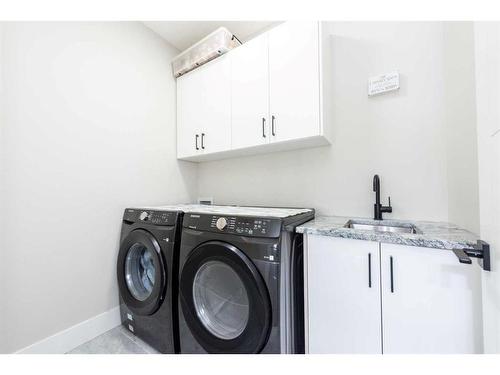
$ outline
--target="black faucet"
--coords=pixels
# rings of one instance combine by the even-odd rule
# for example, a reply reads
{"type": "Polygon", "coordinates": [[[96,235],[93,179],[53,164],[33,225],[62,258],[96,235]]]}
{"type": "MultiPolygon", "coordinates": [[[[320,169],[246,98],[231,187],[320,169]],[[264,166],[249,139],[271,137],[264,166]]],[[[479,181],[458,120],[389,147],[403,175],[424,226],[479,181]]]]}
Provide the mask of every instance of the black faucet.
{"type": "Polygon", "coordinates": [[[378,175],[374,175],[373,180],[373,190],[376,194],[376,202],[374,205],[374,220],[381,220],[383,219],[382,215],[384,212],[388,213],[392,213],[392,208],[391,204],[390,197],[388,198],[389,200],[389,205],[387,206],[383,206],[380,202],[380,180],[378,175]]]}

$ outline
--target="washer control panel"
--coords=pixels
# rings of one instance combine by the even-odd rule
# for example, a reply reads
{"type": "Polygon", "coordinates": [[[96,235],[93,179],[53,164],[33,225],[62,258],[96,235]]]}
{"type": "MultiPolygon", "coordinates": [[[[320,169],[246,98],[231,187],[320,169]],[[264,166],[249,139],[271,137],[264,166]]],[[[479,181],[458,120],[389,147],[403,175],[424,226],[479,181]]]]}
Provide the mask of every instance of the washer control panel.
{"type": "Polygon", "coordinates": [[[241,235],[255,237],[279,237],[281,232],[281,219],[252,217],[232,216],[193,214],[186,214],[184,218],[184,222],[183,226],[189,228],[198,230],[241,235]]]}
{"type": "Polygon", "coordinates": [[[178,213],[171,211],[163,211],[144,209],[126,209],[124,215],[123,220],[131,222],[141,222],[148,223],[156,225],[175,225],[176,218],[178,213]]]}

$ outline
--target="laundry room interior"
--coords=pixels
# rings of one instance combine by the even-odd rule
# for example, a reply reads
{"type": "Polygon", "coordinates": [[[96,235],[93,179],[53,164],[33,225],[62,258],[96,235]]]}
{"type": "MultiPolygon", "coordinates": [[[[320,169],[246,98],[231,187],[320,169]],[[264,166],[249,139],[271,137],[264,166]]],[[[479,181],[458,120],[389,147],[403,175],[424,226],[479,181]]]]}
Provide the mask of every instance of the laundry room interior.
{"type": "Polygon", "coordinates": [[[360,21],[317,19],[301,20],[252,20],[50,21],[4,20],[0,14],[0,354],[16,354],[344,354],[500,354],[500,22],[466,21],[360,21]]]}

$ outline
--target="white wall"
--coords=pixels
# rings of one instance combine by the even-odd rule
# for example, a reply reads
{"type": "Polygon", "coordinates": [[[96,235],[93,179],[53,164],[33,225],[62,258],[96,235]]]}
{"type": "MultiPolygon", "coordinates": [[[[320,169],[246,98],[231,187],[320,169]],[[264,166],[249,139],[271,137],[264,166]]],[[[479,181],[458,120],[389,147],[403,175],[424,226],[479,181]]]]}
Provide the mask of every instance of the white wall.
{"type": "Polygon", "coordinates": [[[500,353],[500,105],[500,22],[476,22],[474,26],[476,70],[477,123],[479,172],[480,220],[480,237],[491,245],[492,271],[482,273],[483,322],[485,353],[500,353]]]}
{"type": "MultiPolygon", "coordinates": [[[[3,61],[2,57],[3,47],[3,26],[0,21],[0,196],[3,196],[4,177],[3,176],[3,159],[2,155],[3,141],[3,115],[4,111],[3,100],[3,84],[2,77],[3,61]]],[[[2,247],[1,239],[3,238],[3,216],[1,213],[4,211],[3,206],[3,200],[0,198],[0,296],[0,300],[4,300],[5,274],[5,263],[4,254],[2,247]]],[[[0,337],[5,337],[5,325],[4,312],[5,304],[0,302],[0,337]]],[[[0,351],[1,353],[2,344],[0,344],[0,351]]]]}
{"type": "Polygon", "coordinates": [[[473,22],[445,22],[444,27],[444,56],[445,100],[444,104],[447,147],[448,205],[448,221],[469,229],[475,233],[479,233],[479,201],[476,117],[474,35],[474,27],[473,22]]]}
{"type": "MultiPolygon", "coordinates": [[[[380,174],[383,203],[387,203],[387,195],[392,196],[393,214],[385,217],[448,221],[450,192],[458,186],[449,185],[448,174],[449,164],[459,162],[448,156],[447,132],[445,106],[450,103],[446,100],[444,23],[440,22],[412,23],[372,22],[336,22],[331,25],[333,56],[333,95],[330,99],[334,104],[333,132],[334,144],[328,147],[234,159],[200,164],[198,180],[199,196],[213,196],[216,203],[232,203],[314,207],[322,214],[349,215],[369,217],[373,215],[374,194],[372,190],[372,178],[375,173],[380,174]],[[398,92],[367,98],[366,87],[368,77],[398,69],[401,75],[401,88],[398,92]]],[[[477,185],[477,174],[468,175],[454,174],[451,182],[458,185],[462,179],[471,181],[466,184],[477,185]]],[[[475,126],[474,122],[463,121],[460,126],[464,128],[475,126]]],[[[475,229],[474,223],[464,220],[462,224],[475,229]]],[[[466,200],[467,194],[475,189],[470,188],[460,196],[466,200]]],[[[458,117],[462,108],[457,107],[458,117]]],[[[467,106],[467,116],[471,115],[467,106]]]]}
{"type": "Polygon", "coordinates": [[[2,178],[3,220],[1,246],[7,267],[5,296],[1,299],[6,309],[3,320],[8,324],[0,342],[0,352],[11,352],[110,309],[118,304],[118,294],[115,272],[121,216],[124,208],[130,205],[149,205],[191,201],[196,195],[196,165],[176,161],[175,153],[175,82],[171,75],[170,60],[177,52],[141,23],[4,23],[3,75],[5,87],[4,130],[1,147],[5,169],[2,178]]]}

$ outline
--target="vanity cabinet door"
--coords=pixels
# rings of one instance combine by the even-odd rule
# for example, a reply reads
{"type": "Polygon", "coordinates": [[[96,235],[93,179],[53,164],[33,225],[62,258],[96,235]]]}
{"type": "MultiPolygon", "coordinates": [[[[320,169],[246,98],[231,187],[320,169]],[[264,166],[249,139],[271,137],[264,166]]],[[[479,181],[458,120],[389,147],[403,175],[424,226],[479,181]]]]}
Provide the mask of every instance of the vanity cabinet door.
{"type": "Polygon", "coordinates": [[[306,234],[305,254],[306,326],[306,350],[310,353],[381,353],[381,324],[379,243],[306,234]]]}
{"type": "Polygon", "coordinates": [[[457,353],[482,353],[481,302],[480,269],[475,259],[471,265],[460,263],[452,251],[381,243],[381,273],[383,332],[383,352],[388,354],[399,353],[457,353]]]}

